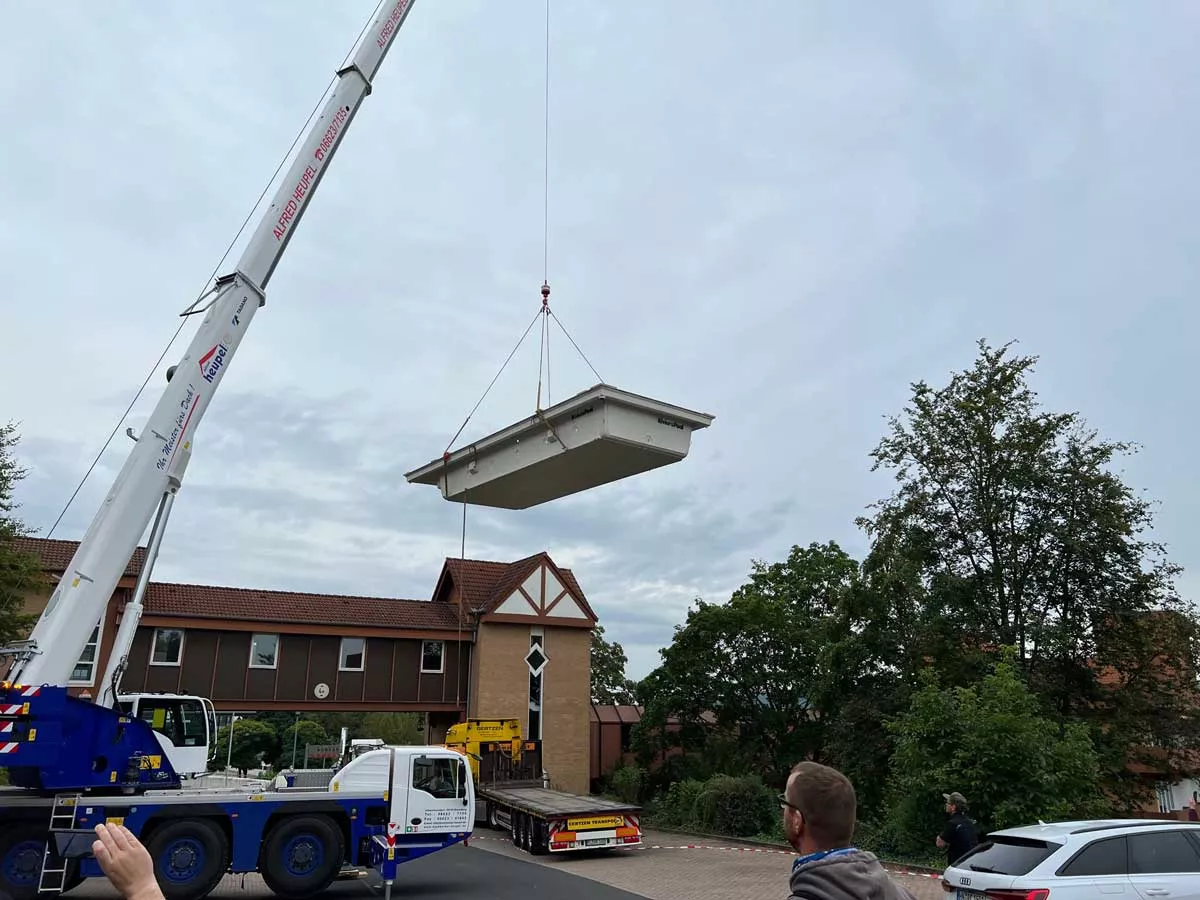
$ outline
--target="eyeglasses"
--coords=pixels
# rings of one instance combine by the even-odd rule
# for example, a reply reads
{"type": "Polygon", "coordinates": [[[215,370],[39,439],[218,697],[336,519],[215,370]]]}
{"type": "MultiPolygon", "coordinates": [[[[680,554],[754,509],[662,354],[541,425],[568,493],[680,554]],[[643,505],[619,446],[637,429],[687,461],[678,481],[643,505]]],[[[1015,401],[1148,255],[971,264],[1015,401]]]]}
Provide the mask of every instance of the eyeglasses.
{"type": "Polygon", "coordinates": [[[780,793],[777,798],[781,808],[790,809],[803,815],[803,811],[796,805],[788,801],[784,793],[780,793]]]}

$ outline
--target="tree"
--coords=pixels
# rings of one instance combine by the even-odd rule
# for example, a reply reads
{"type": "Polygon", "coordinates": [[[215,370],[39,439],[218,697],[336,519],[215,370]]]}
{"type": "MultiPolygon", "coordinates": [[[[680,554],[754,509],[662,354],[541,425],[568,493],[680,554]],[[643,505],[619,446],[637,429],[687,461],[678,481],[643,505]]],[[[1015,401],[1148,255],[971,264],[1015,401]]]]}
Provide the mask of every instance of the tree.
{"type": "MultiPolygon", "coordinates": [[[[323,727],[318,722],[302,719],[287,726],[280,735],[279,748],[275,763],[276,769],[293,768],[303,768],[307,767],[306,749],[307,745],[321,745],[329,743],[329,738],[323,727]]],[[[317,767],[322,764],[318,760],[317,767]]]]}
{"type": "Polygon", "coordinates": [[[263,757],[273,758],[279,751],[279,735],[269,724],[249,718],[238,720],[219,729],[216,738],[214,749],[213,766],[218,769],[224,768],[227,760],[234,769],[247,770],[259,767],[263,761],[263,757]],[[232,753],[230,756],[230,731],[233,727],[232,753]]]}
{"type": "Polygon", "coordinates": [[[599,704],[632,704],[634,700],[634,683],[626,677],[627,657],[621,643],[606,640],[603,626],[597,625],[592,632],[590,649],[591,691],[592,702],[599,704]]]}
{"type": "MultiPolygon", "coordinates": [[[[873,541],[864,571],[895,637],[894,659],[910,676],[932,660],[952,684],[968,684],[983,676],[1003,645],[1014,645],[1021,676],[1063,727],[1074,721],[1089,723],[1112,789],[1122,780],[1130,746],[1152,743],[1171,749],[1193,743],[1199,721],[1189,715],[1195,704],[1196,618],[1175,593],[1173,582],[1179,569],[1168,561],[1163,546],[1146,538],[1153,524],[1150,503],[1124,484],[1111,467],[1135,446],[1100,439],[1077,414],[1043,411],[1028,383],[1037,357],[1012,355],[1010,343],[996,349],[981,340],[975,363],[937,391],[924,382],[913,384],[911,400],[872,453],[874,467],[894,470],[897,485],[893,494],[875,505],[873,517],[858,520],[873,541]],[[1147,635],[1164,614],[1174,623],[1173,690],[1161,690],[1162,660],[1147,635]]],[[[1186,753],[1169,750],[1162,756],[1172,778],[1191,771],[1186,753]]]]}
{"type": "Polygon", "coordinates": [[[19,550],[14,539],[30,534],[29,530],[16,516],[15,485],[28,474],[17,462],[14,451],[19,441],[15,423],[0,425],[0,646],[25,638],[36,618],[23,612],[26,599],[31,595],[45,590],[47,586],[40,559],[35,555],[19,550]]]}
{"type": "Polygon", "coordinates": [[[356,737],[363,738],[379,738],[389,745],[419,745],[425,743],[421,718],[415,713],[373,712],[364,716],[361,731],[356,737]]]}
{"type": "Polygon", "coordinates": [[[855,674],[840,667],[862,658],[849,651],[849,634],[843,609],[858,580],[858,564],[833,542],[792,548],[785,563],[754,562],[749,582],[737,590],[726,605],[700,601],[676,630],[671,645],[660,652],[663,662],[647,679],[642,693],[646,709],[635,738],[644,757],[673,741],[687,751],[719,754],[728,775],[761,772],[773,783],[781,784],[791,766],[804,757],[821,758],[828,726],[845,698],[839,694],[854,682],[855,674]]]}
{"type": "Polygon", "coordinates": [[[967,797],[982,832],[1035,822],[1086,818],[1103,814],[1106,803],[1099,786],[1098,760],[1087,728],[1080,724],[1061,725],[1042,713],[1037,698],[1028,691],[1016,667],[1012,648],[975,687],[940,686],[934,669],[924,670],[909,709],[888,725],[897,740],[892,762],[890,823],[901,853],[927,854],[931,840],[944,824],[942,793],[959,790],[967,797]]]}

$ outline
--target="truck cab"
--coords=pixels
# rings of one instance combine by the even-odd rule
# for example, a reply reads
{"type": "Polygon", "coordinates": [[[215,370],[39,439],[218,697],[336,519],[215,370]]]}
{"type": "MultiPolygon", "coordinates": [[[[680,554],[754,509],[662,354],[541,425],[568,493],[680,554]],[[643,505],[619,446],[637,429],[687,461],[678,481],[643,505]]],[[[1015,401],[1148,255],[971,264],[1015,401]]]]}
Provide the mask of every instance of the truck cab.
{"type": "Polygon", "coordinates": [[[449,748],[424,746],[390,746],[366,751],[352,759],[333,776],[328,789],[333,792],[358,792],[385,789],[390,797],[389,834],[399,844],[422,843],[425,835],[439,838],[448,834],[468,834],[473,830],[475,819],[475,795],[474,784],[465,755],[449,748]]]}
{"type": "Polygon", "coordinates": [[[215,706],[208,699],[194,696],[158,693],[121,694],[118,699],[118,709],[125,715],[142,720],[152,727],[164,754],[177,774],[183,777],[193,777],[206,772],[216,728],[215,706]]]}

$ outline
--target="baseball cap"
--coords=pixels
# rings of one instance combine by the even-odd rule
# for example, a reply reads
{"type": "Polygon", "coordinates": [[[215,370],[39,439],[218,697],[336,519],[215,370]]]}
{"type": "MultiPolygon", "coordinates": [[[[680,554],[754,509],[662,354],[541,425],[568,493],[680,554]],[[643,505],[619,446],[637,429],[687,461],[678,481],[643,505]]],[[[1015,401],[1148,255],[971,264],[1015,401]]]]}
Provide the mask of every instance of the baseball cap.
{"type": "Polygon", "coordinates": [[[943,797],[946,802],[962,807],[966,807],[968,804],[966,798],[960,792],[952,792],[950,793],[944,793],[943,797]]]}

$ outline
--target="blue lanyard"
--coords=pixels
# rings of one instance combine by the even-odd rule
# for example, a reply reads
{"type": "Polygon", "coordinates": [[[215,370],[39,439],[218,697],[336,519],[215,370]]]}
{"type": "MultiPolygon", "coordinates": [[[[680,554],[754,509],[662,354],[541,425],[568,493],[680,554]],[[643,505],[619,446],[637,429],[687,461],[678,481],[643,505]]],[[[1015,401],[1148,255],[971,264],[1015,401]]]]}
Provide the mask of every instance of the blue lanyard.
{"type": "Polygon", "coordinates": [[[793,871],[801,866],[824,858],[848,854],[849,853],[857,852],[857,848],[853,847],[849,847],[834,850],[820,851],[796,858],[793,863],[793,871]]]}

